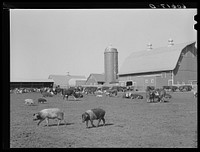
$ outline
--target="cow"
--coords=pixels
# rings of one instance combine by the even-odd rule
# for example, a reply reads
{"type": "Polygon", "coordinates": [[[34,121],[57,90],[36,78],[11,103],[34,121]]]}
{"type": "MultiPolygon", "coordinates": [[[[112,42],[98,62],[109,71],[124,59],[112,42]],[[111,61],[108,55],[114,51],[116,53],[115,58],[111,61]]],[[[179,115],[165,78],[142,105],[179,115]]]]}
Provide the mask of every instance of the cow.
{"type": "Polygon", "coordinates": [[[165,96],[166,99],[171,99],[172,97],[170,94],[166,93],[165,96]]]}
{"type": "Polygon", "coordinates": [[[116,89],[118,92],[123,92],[127,91],[126,87],[120,86],[112,86],[111,89],[112,90],[116,89]]]}
{"type": "Polygon", "coordinates": [[[46,103],[48,101],[44,98],[38,98],[38,103],[46,103]]]}
{"type": "Polygon", "coordinates": [[[158,102],[164,102],[166,93],[167,92],[163,89],[156,89],[154,90],[150,90],[146,92],[147,102],[155,102],[155,98],[159,99],[158,100],[158,102]]]}
{"type": "Polygon", "coordinates": [[[53,94],[52,93],[43,91],[42,94],[43,97],[53,97],[53,94]]]}
{"type": "Polygon", "coordinates": [[[103,97],[103,95],[101,94],[97,94],[96,97],[103,97]]]}
{"type": "Polygon", "coordinates": [[[78,98],[83,98],[83,94],[80,92],[75,92],[75,96],[78,98]]]}
{"type": "Polygon", "coordinates": [[[65,123],[66,126],[66,121],[64,119],[64,112],[63,112],[58,108],[50,108],[48,109],[44,109],[37,113],[34,113],[33,116],[33,121],[35,121],[39,120],[38,124],[36,125],[40,126],[39,125],[42,121],[46,120],[47,124],[48,127],[49,125],[49,119],[55,119],[55,117],[58,121],[57,126],[59,126],[61,121],[63,120],[65,123]]]}
{"type": "Polygon", "coordinates": [[[116,90],[118,89],[108,89],[110,90],[106,90],[106,95],[110,96],[115,95],[113,96],[117,96],[118,91],[116,90]]]}
{"type": "Polygon", "coordinates": [[[25,104],[28,105],[34,105],[35,104],[33,100],[34,99],[25,99],[25,104]]]}
{"type": "Polygon", "coordinates": [[[69,89],[71,88],[67,89],[62,89],[63,100],[64,99],[65,99],[66,97],[67,101],[69,96],[73,96],[76,101],[76,98],[78,98],[77,94],[76,94],[74,89],[69,89]]]}
{"type": "Polygon", "coordinates": [[[143,99],[143,96],[138,94],[131,94],[131,97],[129,98],[134,99],[143,99]]]}
{"type": "Polygon", "coordinates": [[[147,102],[154,102],[155,94],[154,95],[154,90],[150,90],[152,89],[146,91],[146,96],[147,102]]]}
{"type": "Polygon", "coordinates": [[[124,93],[122,97],[125,98],[130,98],[132,93],[133,92],[127,92],[125,93],[124,93]]]}
{"type": "Polygon", "coordinates": [[[83,123],[86,122],[86,128],[88,128],[88,121],[90,121],[92,126],[92,127],[96,127],[93,123],[93,120],[98,120],[97,128],[98,127],[101,120],[103,121],[103,125],[105,125],[105,121],[104,117],[105,115],[105,111],[103,109],[99,108],[95,108],[95,109],[88,110],[84,113],[82,115],[82,121],[83,123]]]}
{"type": "Polygon", "coordinates": [[[96,90],[97,92],[97,87],[85,87],[84,89],[84,93],[87,94],[95,94],[96,90]]]}
{"type": "Polygon", "coordinates": [[[194,92],[194,97],[196,97],[196,99],[198,95],[197,91],[195,94],[194,92]]]}
{"type": "Polygon", "coordinates": [[[182,86],[179,86],[179,90],[182,92],[183,92],[187,91],[185,92],[190,91],[192,90],[192,86],[190,85],[186,85],[182,86]]]}
{"type": "Polygon", "coordinates": [[[143,99],[143,96],[138,94],[135,94],[131,92],[126,92],[123,96],[123,98],[138,99],[143,99]]]}
{"type": "Polygon", "coordinates": [[[155,97],[159,98],[158,99],[158,101],[163,102],[165,101],[166,91],[163,89],[156,89],[155,92],[155,97]]]}

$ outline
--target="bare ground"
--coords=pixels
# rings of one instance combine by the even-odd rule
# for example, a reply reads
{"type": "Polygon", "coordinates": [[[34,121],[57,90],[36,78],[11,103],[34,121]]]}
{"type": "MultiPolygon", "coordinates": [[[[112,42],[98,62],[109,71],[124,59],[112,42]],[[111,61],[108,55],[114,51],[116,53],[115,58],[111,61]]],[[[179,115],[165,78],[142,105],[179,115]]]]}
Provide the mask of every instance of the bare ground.
{"type": "MultiPolygon", "coordinates": [[[[189,92],[187,93],[171,93],[172,99],[166,103],[147,103],[145,98],[132,100],[130,99],[123,99],[121,94],[116,97],[96,97],[91,95],[85,96],[77,101],[74,101],[73,97],[69,97],[69,101],[63,100],[61,96],[59,95],[47,98],[48,102],[45,104],[38,104],[34,106],[28,106],[24,104],[24,100],[28,98],[34,99],[36,101],[42,95],[38,93],[10,94],[10,147],[13,148],[56,148],[97,147],[116,147],[139,148],[181,148],[185,147],[192,148],[197,148],[197,99],[193,97],[193,93],[189,92]],[[57,120],[49,120],[50,126],[46,127],[46,122],[44,121],[37,127],[37,122],[33,121],[32,116],[35,113],[45,108],[53,108],[54,106],[65,111],[65,119],[68,123],[65,126],[63,121],[59,127],[57,127],[57,120]],[[103,127],[102,124],[98,127],[86,129],[86,125],[81,120],[81,114],[90,108],[102,107],[106,112],[105,119],[107,124],[103,127]]],[[[96,120],[93,124],[97,124],[96,120]]]]}

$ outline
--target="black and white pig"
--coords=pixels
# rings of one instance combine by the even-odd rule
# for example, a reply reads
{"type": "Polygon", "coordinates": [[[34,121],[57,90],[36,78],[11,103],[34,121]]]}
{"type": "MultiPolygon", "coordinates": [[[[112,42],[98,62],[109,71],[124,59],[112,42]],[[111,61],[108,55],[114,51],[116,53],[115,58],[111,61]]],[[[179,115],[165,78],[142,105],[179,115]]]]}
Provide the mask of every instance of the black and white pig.
{"type": "Polygon", "coordinates": [[[82,121],[83,123],[86,122],[86,128],[88,128],[88,121],[90,121],[93,128],[94,127],[96,126],[93,124],[93,120],[98,120],[98,122],[97,127],[98,127],[101,120],[103,121],[103,125],[105,125],[105,121],[104,116],[105,116],[105,112],[104,110],[99,108],[95,108],[95,109],[88,110],[84,113],[82,115],[82,121]]]}
{"type": "Polygon", "coordinates": [[[37,113],[33,114],[33,120],[35,121],[39,120],[39,121],[37,125],[39,126],[40,123],[44,120],[46,120],[47,124],[47,127],[49,123],[49,119],[53,119],[57,118],[58,119],[58,123],[57,126],[59,126],[60,122],[63,120],[65,123],[66,126],[66,121],[64,119],[64,111],[63,113],[60,109],[56,108],[50,108],[48,109],[44,109],[37,113]]]}

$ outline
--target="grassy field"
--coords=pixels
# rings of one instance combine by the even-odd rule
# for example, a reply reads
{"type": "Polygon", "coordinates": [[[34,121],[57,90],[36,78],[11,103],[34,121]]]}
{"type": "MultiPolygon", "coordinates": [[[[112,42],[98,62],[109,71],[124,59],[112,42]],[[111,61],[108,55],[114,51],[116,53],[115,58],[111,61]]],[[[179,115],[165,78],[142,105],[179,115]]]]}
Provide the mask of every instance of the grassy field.
{"type": "MultiPolygon", "coordinates": [[[[139,148],[182,148],[184,147],[193,148],[197,147],[197,98],[193,98],[193,94],[190,92],[185,93],[171,93],[172,99],[166,103],[147,103],[146,98],[133,100],[129,99],[123,99],[121,93],[116,97],[97,97],[90,95],[86,95],[82,98],[76,101],[74,101],[73,97],[69,97],[69,101],[63,100],[60,95],[46,98],[49,101],[45,104],[38,104],[34,106],[28,106],[24,104],[24,100],[28,98],[34,99],[36,101],[42,95],[38,93],[10,94],[10,147],[13,148],[19,147],[28,148],[54,148],[99,147],[116,147],[139,148]],[[49,120],[49,127],[46,126],[46,121],[44,121],[37,127],[37,122],[33,121],[32,114],[46,108],[52,108],[54,107],[59,108],[65,111],[65,118],[67,125],[62,122],[58,128],[57,125],[57,120],[49,120]],[[106,125],[87,129],[85,123],[82,123],[81,118],[82,113],[89,109],[99,107],[102,107],[106,112],[105,118],[106,122],[106,125]]],[[[95,126],[98,121],[94,121],[95,126]]],[[[143,95],[145,93],[139,93],[143,95]]]]}

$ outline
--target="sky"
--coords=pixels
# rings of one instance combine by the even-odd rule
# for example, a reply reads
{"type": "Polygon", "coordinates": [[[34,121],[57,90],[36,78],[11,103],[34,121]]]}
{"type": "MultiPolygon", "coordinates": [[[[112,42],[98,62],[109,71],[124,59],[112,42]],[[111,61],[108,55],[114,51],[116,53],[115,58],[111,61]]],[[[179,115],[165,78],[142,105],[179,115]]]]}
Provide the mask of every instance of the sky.
{"type": "Polygon", "coordinates": [[[58,75],[67,75],[69,71],[69,75],[83,75],[87,77],[92,73],[104,73],[104,51],[111,43],[113,48],[117,48],[118,54],[118,64],[119,70],[126,58],[135,51],[141,51],[146,49],[148,43],[151,43],[153,48],[162,47],[167,46],[169,38],[173,39],[174,44],[182,43],[192,41],[197,41],[197,32],[193,27],[195,23],[194,17],[197,13],[197,9],[10,9],[10,77],[11,81],[15,80],[34,79],[48,79],[49,75],[55,74],[58,75]]]}

